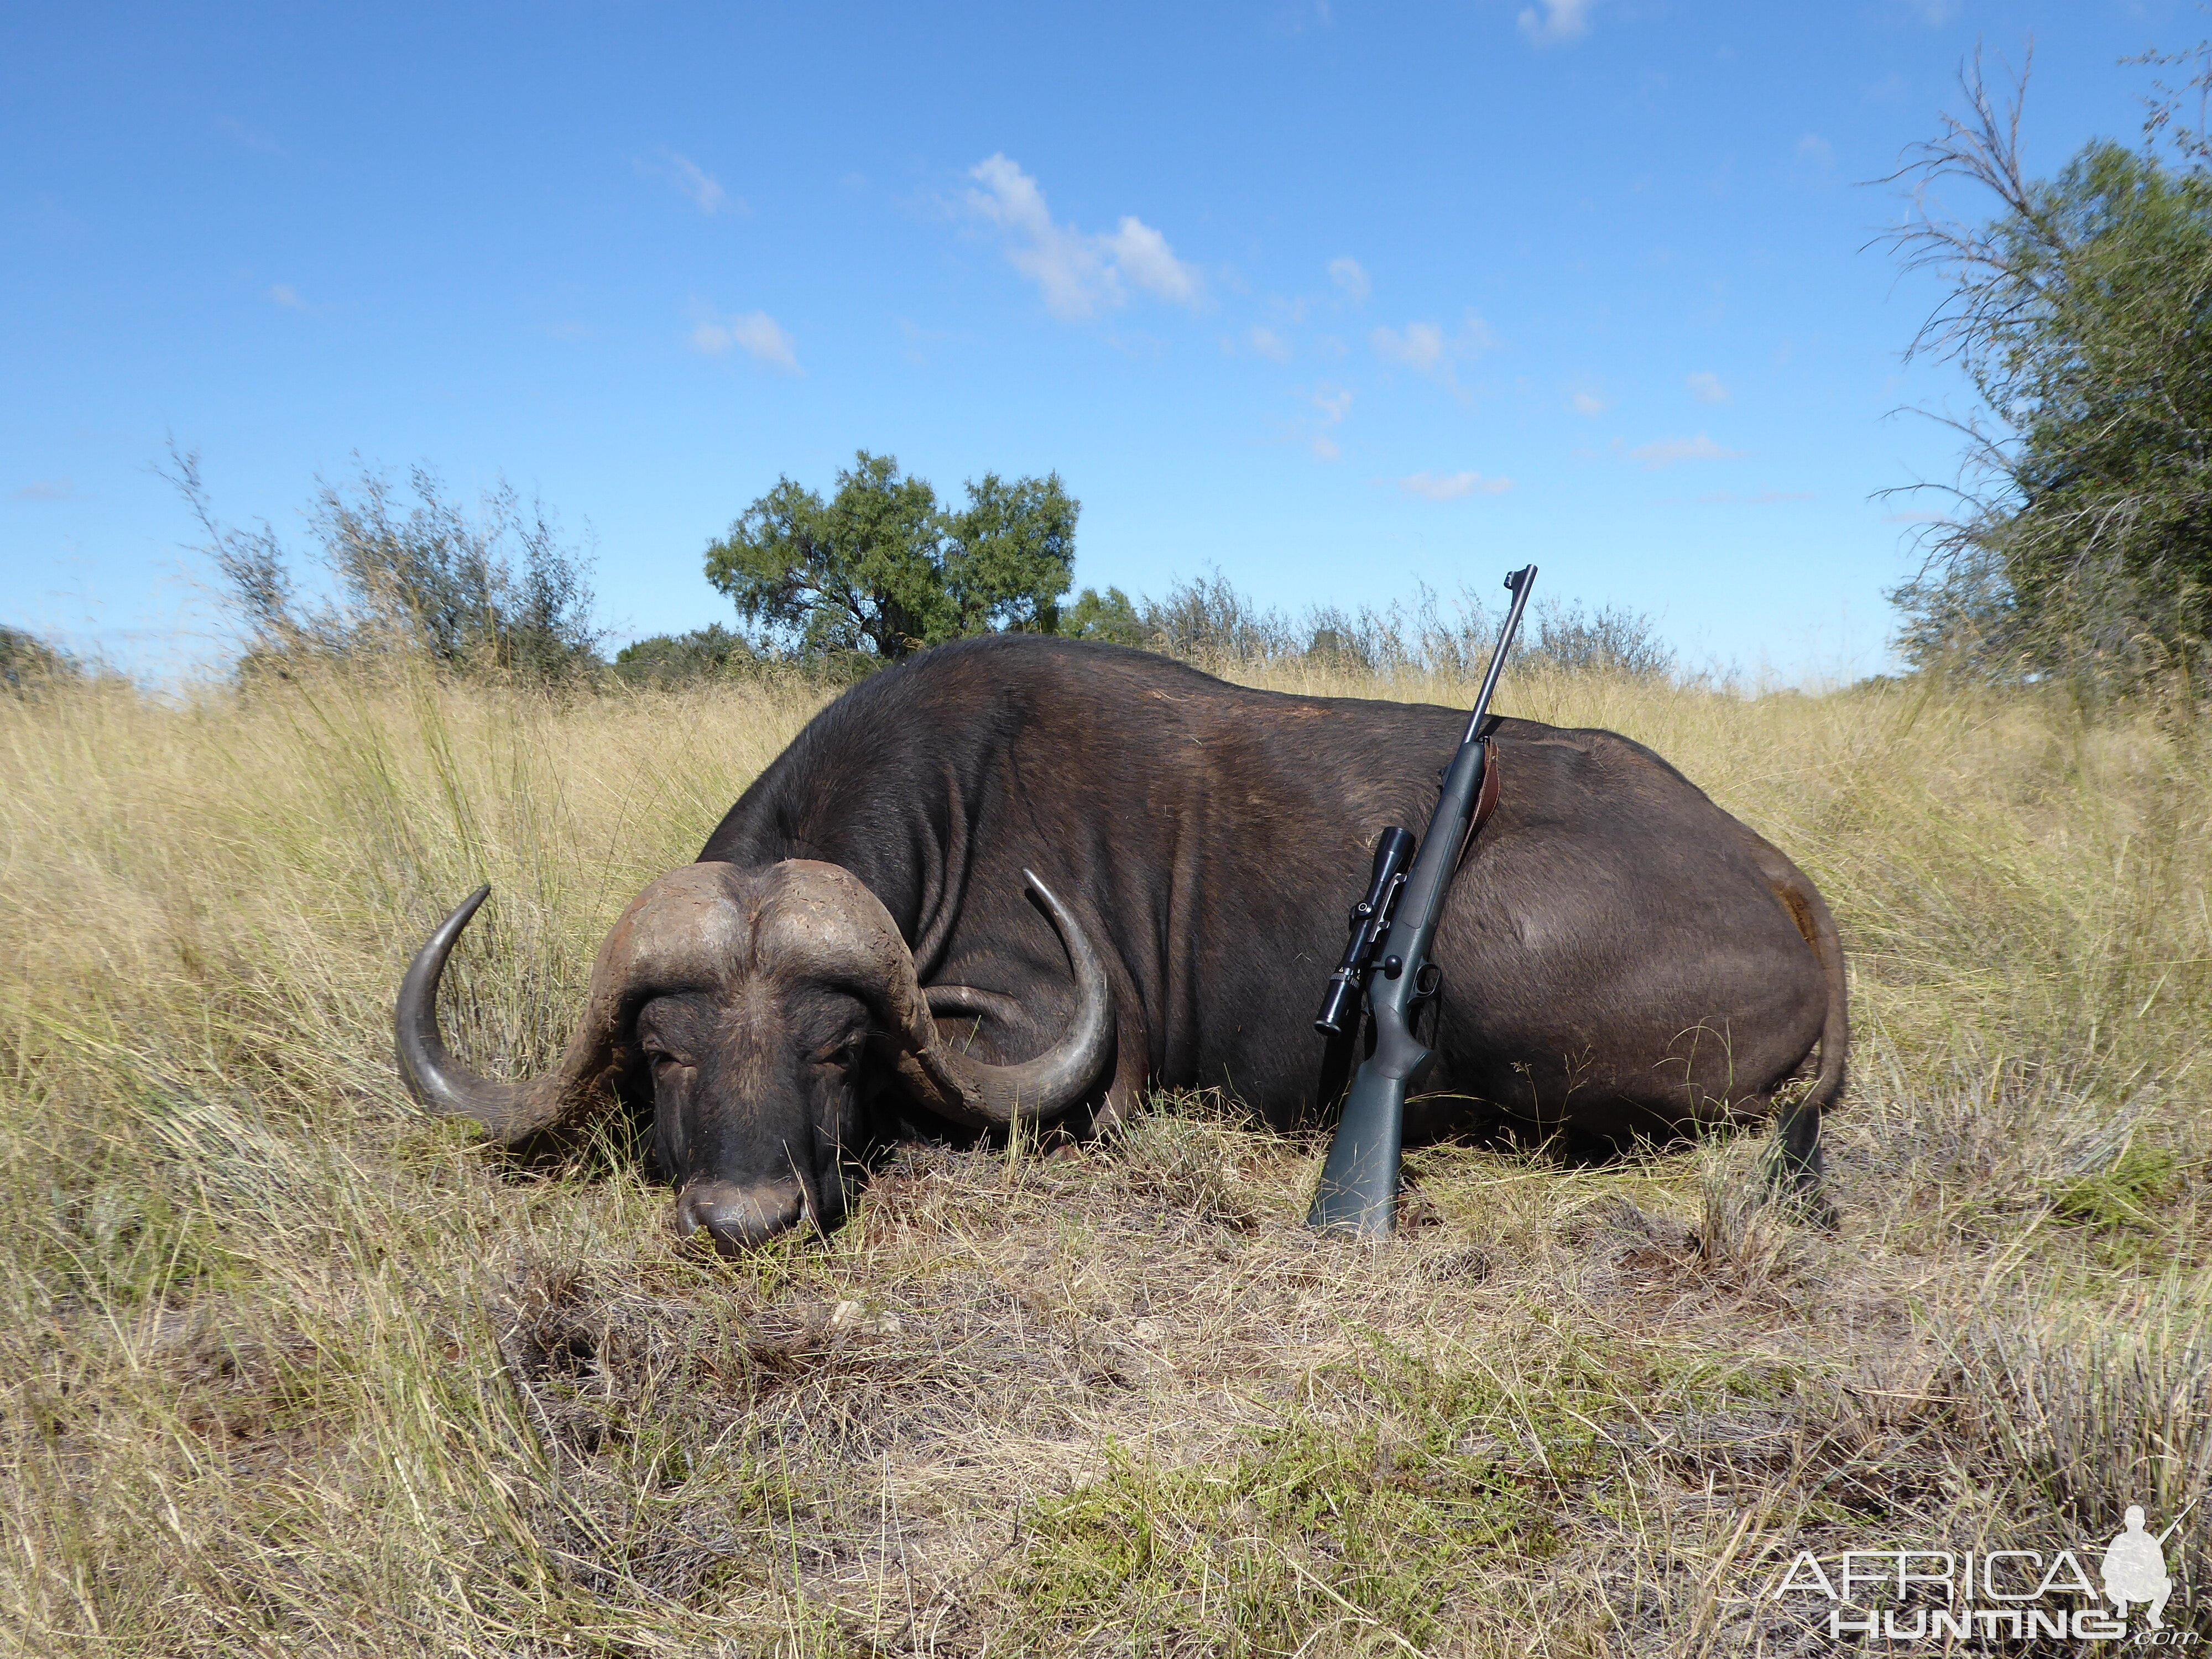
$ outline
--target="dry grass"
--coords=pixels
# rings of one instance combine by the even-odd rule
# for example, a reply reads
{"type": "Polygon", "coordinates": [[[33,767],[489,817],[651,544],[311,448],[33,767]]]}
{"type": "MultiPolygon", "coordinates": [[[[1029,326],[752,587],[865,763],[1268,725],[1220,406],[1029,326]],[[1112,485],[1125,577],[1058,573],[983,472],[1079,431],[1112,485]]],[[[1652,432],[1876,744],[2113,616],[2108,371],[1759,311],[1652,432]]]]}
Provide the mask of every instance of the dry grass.
{"type": "MultiPolygon", "coordinates": [[[[726,1265],[676,1246],[619,1148],[550,1177],[506,1172],[408,1105],[388,1063],[388,1001],[407,951],[479,878],[498,893],[450,980],[456,1039],[492,1066],[541,1066],[565,1036],[598,937],[637,886],[683,860],[814,706],[803,687],[549,702],[422,683],[210,691],[179,707],[94,685],[0,705],[0,1648],[30,1654],[1682,1654],[1826,1651],[1806,1610],[1752,1599],[1798,1548],[2101,1543],[2130,1500],[2167,1518],[2212,1486],[2212,1278],[2204,1258],[2212,775],[2201,724],[2154,709],[2091,723],[2055,701],[1902,690],[1759,699],[1595,680],[1521,681],[1504,708],[1645,739],[1797,857],[1831,896],[1855,957],[1856,1082],[1830,1142],[1840,1231],[1816,1233],[1759,1201],[1756,1140],[1723,1140],[1596,1168],[1452,1148],[1415,1154],[1422,1223],[1385,1248],[1316,1241],[1299,1224],[1321,1147],[1241,1128],[1207,1100],[1165,1100],[1121,1142],[1063,1158],[920,1149],[890,1161],[843,1232],[726,1265]]],[[[2180,1535],[2173,1624],[2197,1620],[2205,1579],[2193,1522],[2180,1535]]],[[[1292,684],[1285,687],[1463,699],[1460,684],[1292,684]]]]}

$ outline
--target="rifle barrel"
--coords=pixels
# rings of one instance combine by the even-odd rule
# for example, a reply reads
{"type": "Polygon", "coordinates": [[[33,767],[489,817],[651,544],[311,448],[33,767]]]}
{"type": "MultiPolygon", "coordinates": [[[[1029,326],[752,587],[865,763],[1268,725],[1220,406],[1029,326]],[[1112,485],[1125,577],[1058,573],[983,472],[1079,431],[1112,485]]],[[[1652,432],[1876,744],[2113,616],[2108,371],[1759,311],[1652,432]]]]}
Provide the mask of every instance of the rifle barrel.
{"type": "Polygon", "coordinates": [[[2186,1516],[2201,1501],[2201,1498],[2191,1499],[2166,1531],[2159,1534],[2156,1541],[2162,1547],[2166,1540],[2172,1535],[2186,1516]]]}
{"type": "Polygon", "coordinates": [[[1462,744],[1474,739],[1488,708],[1527,605],[1537,567],[1533,563],[1507,576],[1506,586],[1515,594],[1499,641],[1479,692],[1462,744]]]}
{"type": "Polygon", "coordinates": [[[1397,896],[1395,906],[1364,984],[1374,1033],[1374,1050],[1353,1078],[1308,1218],[1310,1227],[1370,1237],[1385,1237],[1394,1230],[1401,1162],[1403,1108],[1407,1092],[1421,1085],[1434,1055],[1413,1031],[1414,1003],[1435,991],[1427,957],[1449,886],[1471,830],[1486,763],[1480,731],[1527,605],[1536,568],[1532,563],[1505,579],[1513,600],[1464,736],[1443,775],[1439,799],[1397,896]]]}

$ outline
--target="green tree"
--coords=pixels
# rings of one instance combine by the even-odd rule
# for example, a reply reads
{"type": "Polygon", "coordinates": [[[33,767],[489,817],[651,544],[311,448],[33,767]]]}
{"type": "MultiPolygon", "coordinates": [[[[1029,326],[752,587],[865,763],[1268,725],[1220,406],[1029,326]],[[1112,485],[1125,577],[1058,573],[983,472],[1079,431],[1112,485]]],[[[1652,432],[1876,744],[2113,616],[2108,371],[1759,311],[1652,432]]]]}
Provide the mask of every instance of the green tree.
{"type": "Polygon", "coordinates": [[[896,459],[861,451],[829,501],[786,477],[751,505],[705,553],[707,579],[733,600],[740,616],[812,655],[862,652],[889,661],[953,637],[990,630],[1056,631],[1059,600],[1071,586],[1074,532],[1079,506],[1055,474],[1006,482],[994,473],[967,483],[967,505],[957,512],[941,506],[927,481],[901,475],[896,459]]]}
{"type": "Polygon", "coordinates": [[[1964,661],[1997,678],[2060,674],[2125,683],[2197,656],[2212,635],[2212,176],[2203,137],[2172,127],[2173,98],[2154,104],[2143,149],[2094,141],[2051,179],[2027,179],[2019,154],[2021,78],[2002,108],[1975,65],[1962,80],[1970,112],[1915,152],[1900,176],[1915,181],[1915,213],[1893,234],[1910,267],[1937,270],[1951,291],[1913,343],[1957,362],[1984,405],[1982,415],[1955,422],[1969,442],[1953,509],[1929,533],[1923,573],[1893,594],[1905,615],[1902,647],[1914,662],[1964,661]],[[1933,208],[1932,185],[1960,180],[1996,198],[1996,217],[1962,222],[1933,208]]]}
{"type": "Polygon", "coordinates": [[[1109,586],[1103,596],[1095,588],[1085,587],[1073,604],[1060,613],[1059,631],[1066,635],[1145,648],[1154,643],[1155,632],[1127,594],[1118,587],[1109,586]]]}

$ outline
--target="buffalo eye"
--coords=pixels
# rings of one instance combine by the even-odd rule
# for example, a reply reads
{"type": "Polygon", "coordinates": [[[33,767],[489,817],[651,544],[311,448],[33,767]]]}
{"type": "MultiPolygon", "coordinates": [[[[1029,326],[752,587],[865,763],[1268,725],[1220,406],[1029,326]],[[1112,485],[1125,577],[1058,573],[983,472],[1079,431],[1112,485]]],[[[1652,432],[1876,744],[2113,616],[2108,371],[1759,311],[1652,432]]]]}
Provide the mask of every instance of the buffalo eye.
{"type": "Polygon", "coordinates": [[[825,1045],[814,1054],[813,1062],[819,1066],[850,1068],[858,1063],[864,1043],[864,1034],[854,1032],[825,1045]]]}

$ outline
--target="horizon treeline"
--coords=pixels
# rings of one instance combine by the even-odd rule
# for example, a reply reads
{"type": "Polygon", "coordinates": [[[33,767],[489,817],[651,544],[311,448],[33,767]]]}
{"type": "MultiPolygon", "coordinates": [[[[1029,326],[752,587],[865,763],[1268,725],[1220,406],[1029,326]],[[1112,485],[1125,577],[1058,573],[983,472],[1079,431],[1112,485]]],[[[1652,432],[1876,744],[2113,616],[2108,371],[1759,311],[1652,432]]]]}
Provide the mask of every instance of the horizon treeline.
{"type": "MultiPolygon", "coordinates": [[[[941,505],[928,483],[901,475],[895,458],[860,453],[829,500],[784,478],[707,550],[706,577],[732,600],[740,623],[650,636],[605,655],[587,548],[562,535],[554,510],[499,484],[471,512],[427,465],[411,468],[404,486],[370,466],[343,485],[319,480],[305,514],[308,545],[295,552],[264,521],[249,529],[227,525],[215,510],[195,453],[172,449],[168,477],[198,526],[240,643],[233,673],[245,683],[314,670],[417,662],[456,679],[544,687],[673,689],[773,672],[846,683],[930,645],[988,632],[1024,632],[1127,646],[1216,667],[1303,660],[1336,670],[1475,675],[1486,665],[1504,615],[1466,589],[1449,601],[1423,586],[1410,603],[1290,611],[1262,604],[1212,569],[1153,596],[1086,586],[1070,600],[1078,503],[1057,477],[972,480],[964,506],[941,505]]],[[[1516,648],[1516,660],[1562,671],[1662,679],[1680,665],[1651,617],[1627,608],[1540,600],[1516,648]]],[[[0,628],[0,685],[15,690],[86,672],[76,659],[24,629],[0,628]]]]}

